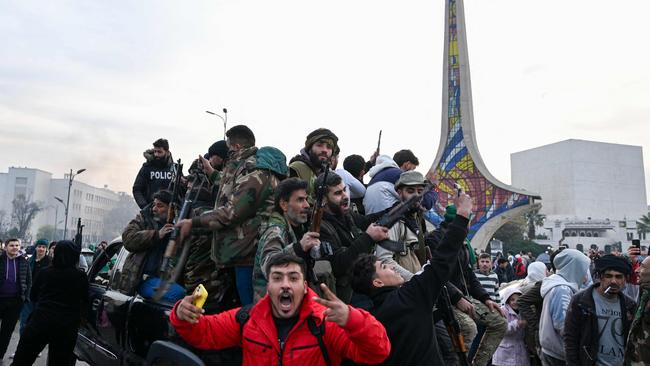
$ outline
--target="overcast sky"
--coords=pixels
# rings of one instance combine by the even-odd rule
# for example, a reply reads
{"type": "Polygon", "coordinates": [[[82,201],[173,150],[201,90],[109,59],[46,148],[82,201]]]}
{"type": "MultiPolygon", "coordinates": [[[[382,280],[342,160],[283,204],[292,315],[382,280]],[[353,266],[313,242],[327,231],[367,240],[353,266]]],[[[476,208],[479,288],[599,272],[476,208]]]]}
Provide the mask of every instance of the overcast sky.
{"type": "MultiPolygon", "coordinates": [[[[70,169],[87,168],[78,180],[127,192],[143,160],[142,153],[157,137],[168,137],[174,156],[188,162],[224,135],[220,120],[203,112],[228,107],[230,125],[245,123],[257,134],[258,146],[277,145],[290,159],[303,145],[306,134],[317,127],[329,127],[340,137],[341,158],[353,153],[369,156],[375,147],[378,130],[383,129],[382,151],[391,155],[401,148],[411,148],[421,160],[420,171],[425,172],[434,160],[440,134],[444,17],[444,1],[329,0],[240,1],[47,1],[3,1],[0,20],[0,172],[11,166],[27,166],[49,171],[59,178],[70,169]]],[[[644,146],[645,171],[650,171],[650,27],[650,1],[466,0],[465,5],[478,146],[488,168],[500,181],[510,182],[510,153],[571,138],[644,146]]]]}

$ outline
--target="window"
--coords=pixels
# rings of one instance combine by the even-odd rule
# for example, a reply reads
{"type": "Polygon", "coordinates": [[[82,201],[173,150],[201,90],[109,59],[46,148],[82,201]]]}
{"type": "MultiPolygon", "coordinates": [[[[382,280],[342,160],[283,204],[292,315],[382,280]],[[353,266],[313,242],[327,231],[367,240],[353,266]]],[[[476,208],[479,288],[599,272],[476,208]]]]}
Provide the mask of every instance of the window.
{"type": "Polygon", "coordinates": [[[576,246],[576,250],[579,250],[580,252],[584,252],[583,244],[577,244],[576,246]]]}
{"type": "Polygon", "coordinates": [[[27,185],[28,179],[25,177],[16,177],[15,184],[18,185],[27,185]]]}
{"type": "Polygon", "coordinates": [[[604,250],[606,254],[610,254],[612,251],[612,245],[605,245],[605,249],[604,250]]]}

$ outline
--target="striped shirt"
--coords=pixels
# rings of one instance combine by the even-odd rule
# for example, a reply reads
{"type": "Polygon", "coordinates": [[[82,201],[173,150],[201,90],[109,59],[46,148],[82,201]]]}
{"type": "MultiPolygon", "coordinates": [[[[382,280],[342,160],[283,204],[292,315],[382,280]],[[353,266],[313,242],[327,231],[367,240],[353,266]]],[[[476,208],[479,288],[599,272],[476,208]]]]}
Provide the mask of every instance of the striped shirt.
{"type": "Polygon", "coordinates": [[[476,270],[475,274],[481,285],[486,291],[489,295],[492,301],[497,302],[495,303],[500,304],[500,296],[498,291],[499,287],[499,282],[497,274],[492,271],[487,275],[483,274],[480,270],[476,270]]]}

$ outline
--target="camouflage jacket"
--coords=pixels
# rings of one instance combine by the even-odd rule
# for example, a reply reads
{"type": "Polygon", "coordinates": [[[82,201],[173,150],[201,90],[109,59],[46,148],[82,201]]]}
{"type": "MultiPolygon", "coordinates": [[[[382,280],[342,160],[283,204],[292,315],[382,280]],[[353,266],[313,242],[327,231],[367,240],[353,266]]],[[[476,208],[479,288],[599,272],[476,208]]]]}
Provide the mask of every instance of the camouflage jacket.
{"type": "Polygon", "coordinates": [[[116,289],[121,292],[130,295],[134,293],[142,279],[145,260],[149,249],[156,245],[166,245],[166,240],[160,240],[158,236],[157,231],[160,225],[154,221],[151,212],[151,203],[143,208],[139,214],[132,220],[129,223],[122,234],[124,248],[130,252],[126,259],[121,272],[117,279],[116,289]]]}
{"type": "Polygon", "coordinates": [[[239,151],[231,156],[224,168],[214,209],[192,219],[193,228],[205,227],[213,231],[212,250],[212,258],[219,267],[246,266],[252,266],[260,227],[265,224],[272,211],[274,203],[273,192],[282,177],[287,175],[286,159],[280,151],[274,148],[266,147],[259,149],[252,147],[239,151]]]}
{"type": "Polygon", "coordinates": [[[283,215],[277,212],[273,212],[264,230],[261,234],[256,253],[253,274],[254,297],[256,302],[266,294],[266,287],[267,283],[266,274],[266,265],[272,256],[281,253],[285,253],[297,256],[304,256],[303,252],[296,234],[291,226],[283,215]]]}
{"type": "Polygon", "coordinates": [[[625,352],[625,358],[626,364],[630,364],[634,366],[639,365],[650,365],[650,288],[642,289],[639,298],[639,305],[631,325],[625,352]]]}

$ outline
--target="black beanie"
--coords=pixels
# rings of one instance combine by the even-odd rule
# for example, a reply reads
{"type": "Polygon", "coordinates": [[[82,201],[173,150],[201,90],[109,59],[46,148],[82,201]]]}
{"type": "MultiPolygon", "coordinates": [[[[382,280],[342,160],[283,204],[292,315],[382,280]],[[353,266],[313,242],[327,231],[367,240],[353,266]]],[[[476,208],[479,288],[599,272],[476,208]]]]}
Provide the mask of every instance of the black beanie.
{"type": "Polygon", "coordinates": [[[221,140],[214,143],[210,146],[208,150],[207,157],[205,157],[209,159],[212,156],[216,155],[223,159],[226,159],[228,155],[228,148],[225,140],[221,140]]]}
{"type": "Polygon", "coordinates": [[[607,270],[614,270],[622,273],[627,276],[631,273],[632,269],[631,265],[628,260],[622,257],[617,256],[610,254],[601,257],[595,260],[595,271],[600,274],[602,274],[607,270]]]}
{"type": "Polygon", "coordinates": [[[153,199],[157,199],[162,202],[168,205],[170,204],[172,197],[172,195],[170,191],[166,190],[159,190],[153,195],[153,199]]]}

